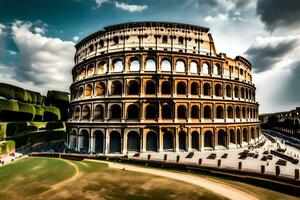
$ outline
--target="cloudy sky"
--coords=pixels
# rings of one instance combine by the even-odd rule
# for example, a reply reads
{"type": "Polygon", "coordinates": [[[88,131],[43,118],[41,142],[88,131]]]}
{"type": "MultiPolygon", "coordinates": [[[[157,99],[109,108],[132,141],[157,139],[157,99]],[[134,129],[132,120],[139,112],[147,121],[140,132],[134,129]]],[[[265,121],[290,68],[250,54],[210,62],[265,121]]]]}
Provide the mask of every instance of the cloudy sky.
{"type": "Polygon", "coordinates": [[[16,0],[0,0],[0,82],[5,82],[41,92],[45,94],[48,89],[53,89],[67,91],[71,82],[71,69],[74,65],[73,58],[75,51],[74,45],[84,37],[108,25],[133,21],[168,21],[194,24],[209,27],[214,39],[216,47],[218,52],[223,52],[232,57],[239,55],[244,56],[250,60],[254,67],[254,81],[257,88],[257,99],[260,104],[260,113],[272,112],[292,109],[300,105],[300,0],[152,0],[42,0],[28,0],[24,1],[16,0]]]}

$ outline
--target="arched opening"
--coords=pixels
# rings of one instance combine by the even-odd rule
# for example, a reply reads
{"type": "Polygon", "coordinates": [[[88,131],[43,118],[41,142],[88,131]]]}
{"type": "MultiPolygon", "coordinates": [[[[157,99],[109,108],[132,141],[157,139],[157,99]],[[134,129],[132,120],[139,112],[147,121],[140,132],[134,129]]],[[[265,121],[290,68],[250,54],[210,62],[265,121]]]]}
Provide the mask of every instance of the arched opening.
{"type": "Polygon", "coordinates": [[[151,59],[148,59],[146,62],[145,71],[156,71],[156,64],[155,60],[151,59]]]}
{"type": "Polygon", "coordinates": [[[115,104],[111,106],[110,109],[110,119],[119,119],[119,121],[122,117],[122,113],[121,106],[117,104],[115,104]]]}
{"type": "Polygon", "coordinates": [[[179,134],[179,150],[186,151],[187,150],[186,145],[187,147],[186,143],[187,139],[186,138],[187,136],[185,132],[184,131],[180,131],[179,134]]]}
{"type": "Polygon", "coordinates": [[[170,72],[171,70],[171,64],[169,60],[164,59],[163,61],[162,59],[161,66],[161,71],[163,71],[170,72]]]}
{"type": "Polygon", "coordinates": [[[156,132],[151,131],[147,133],[146,140],[146,151],[152,151],[156,152],[158,149],[158,136],[156,132]]]}
{"type": "Polygon", "coordinates": [[[248,89],[246,87],[245,91],[245,95],[247,96],[245,96],[247,100],[248,98],[248,89]]]}
{"type": "Polygon", "coordinates": [[[146,83],[146,94],[156,94],[156,83],[154,81],[150,80],[149,79],[146,83]]]}
{"type": "Polygon", "coordinates": [[[195,105],[194,104],[191,108],[191,118],[195,119],[199,119],[199,107],[195,105]]]}
{"type": "Polygon", "coordinates": [[[81,134],[80,139],[81,137],[80,142],[80,149],[78,149],[82,152],[89,152],[89,135],[88,131],[84,130],[82,130],[80,136],[81,134]]]}
{"type": "Polygon", "coordinates": [[[162,43],[168,43],[168,36],[167,35],[163,35],[162,39],[162,43]]]}
{"type": "Polygon", "coordinates": [[[112,131],[109,136],[110,136],[109,141],[109,153],[121,153],[121,137],[120,133],[116,131],[112,131]]]}
{"type": "Polygon", "coordinates": [[[111,90],[111,94],[114,95],[122,95],[122,83],[119,81],[113,81],[112,83],[111,90]]]}
{"type": "Polygon", "coordinates": [[[98,131],[98,130],[94,132],[95,142],[95,152],[98,153],[103,153],[104,147],[104,133],[103,135],[102,131],[98,131]]]}
{"type": "Polygon", "coordinates": [[[170,95],[171,93],[171,85],[169,81],[165,81],[163,82],[162,83],[161,90],[162,94],[166,95],[170,95]]]}
{"type": "Polygon", "coordinates": [[[146,111],[146,115],[145,113],[146,119],[156,119],[157,114],[156,113],[156,106],[153,104],[149,104],[148,106],[147,104],[146,111]]]}
{"type": "Polygon", "coordinates": [[[205,96],[211,96],[211,88],[209,83],[205,83],[203,86],[203,91],[205,96]]]}
{"type": "Polygon", "coordinates": [[[242,116],[245,120],[246,116],[246,110],[244,106],[242,109],[242,116]]]}
{"type": "Polygon", "coordinates": [[[239,89],[236,85],[234,88],[234,96],[235,98],[239,98],[239,89]]]}
{"type": "Polygon", "coordinates": [[[91,115],[90,108],[89,106],[84,106],[82,113],[82,119],[85,120],[89,120],[90,118],[90,113],[91,115]]]}
{"type": "Polygon", "coordinates": [[[79,73],[79,80],[83,79],[85,76],[85,70],[86,69],[82,68],[79,73]]]}
{"type": "Polygon", "coordinates": [[[118,36],[114,36],[113,39],[114,44],[118,44],[119,42],[119,37],[118,36]]]}
{"type": "Polygon", "coordinates": [[[184,39],[181,35],[179,38],[178,36],[178,45],[183,45],[184,43],[184,39]]]}
{"type": "Polygon", "coordinates": [[[92,93],[92,85],[91,84],[87,84],[85,90],[85,96],[87,97],[91,97],[92,93]]]}
{"type": "Polygon", "coordinates": [[[227,85],[226,88],[226,96],[228,97],[232,97],[232,90],[230,85],[227,85]]]}
{"type": "Polygon", "coordinates": [[[172,117],[172,107],[166,103],[164,105],[163,103],[162,110],[162,119],[171,119],[172,117]]]}
{"type": "Polygon", "coordinates": [[[139,71],[140,69],[140,63],[138,59],[136,58],[132,59],[132,60],[130,64],[129,70],[132,71],[139,71]]]}
{"type": "Polygon", "coordinates": [[[122,72],[124,68],[122,60],[118,59],[116,59],[115,61],[114,59],[113,66],[113,72],[122,72]]]}
{"type": "Polygon", "coordinates": [[[227,117],[231,119],[233,118],[233,110],[232,106],[228,106],[227,109],[227,117]]]}
{"type": "Polygon", "coordinates": [[[249,120],[250,114],[250,110],[248,106],[246,113],[246,118],[248,118],[249,120]]]}
{"type": "Polygon", "coordinates": [[[73,130],[70,135],[69,140],[69,146],[74,149],[76,149],[77,143],[76,132],[77,131],[73,130]]]}
{"type": "Polygon", "coordinates": [[[75,116],[74,116],[77,121],[80,117],[80,109],[78,106],[75,110],[75,116]]]}
{"type": "Polygon", "coordinates": [[[237,143],[240,144],[242,143],[240,130],[239,128],[237,131],[237,143]]]}
{"type": "Polygon", "coordinates": [[[185,72],[185,65],[184,61],[180,60],[179,59],[176,63],[176,68],[175,66],[176,72],[185,72]]]}
{"type": "Polygon", "coordinates": [[[100,83],[96,85],[96,96],[104,96],[106,91],[105,90],[105,84],[102,82],[100,82],[100,83]]]}
{"type": "Polygon", "coordinates": [[[236,143],[235,140],[235,133],[233,129],[230,129],[230,143],[235,144],[236,143]]]}
{"type": "Polygon", "coordinates": [[[214,71],[213,69],[214,73],[214,74],[219,75],[223,74],[222,73],[222,70],[220,65],[219,64],[215,64],[214,67],[214,71]]]}
{"type": "Polygon", "coordinates": [[[216,113],[216,118],[221,119],[225,118],[224,117],[224,115],[223,106],[217,106],[216,113]]]}
{"type": "Polygon", "coordinates": [[[135,131],[130,131],[127,135],[127,151],[129,152],[131,151],[136,152],[140,152],[140,135],[135,131]]]}
{"type": "Polygon", "coordinates": [[[238,106],[236,106],[236,118],[241,118],[240,111],[240,107],[238,106]]]}
{"type": "Polygon", "coordinates": [[[203,63],[202,68],[202,73],[205,74],[210,74],[210,68],[208,63],[203,63]]]}
{"type": "Polygon", "coordinates": [[[174,142],[173,133],[169,131],[165,131],[167,132],[163,133],[163,149],[166,151],[173,151],[174,149],[174,142]]]}
{"type": "Polygon", "coordinates": [[[192,134],[192,149],[200,150],[200,149],[199,146],[200,148],[199,141],[199,133],[195,131],[193,131],[192,134]]]}
{"type": "Polygon", "coordinates": [[[128,106],[127,111],[127,119],[133,119],[135,120],[140,118],[140,112],[139,108],[136,104],[132,104],[128,106]]]}
{"type": "Polygon", "coordinates": [[[107,63],[105,61],[101,61],[98,65],[98,72],[96,73],[100,74],[103,74],[107,72],[107,63]]]}
{"type": "Polygon", "coordinates": [[[177,85],[177,94],[182,95],[182,94],[186,94],[187,93],[186,88],[186,84],[185,83],[181,81],[182,82],[178,82],[177,85]]]}
{"type": "Polygon", "coordinates": [[[190,64],[190,73],[197,74],[198,72],[198,64],[194,61],[193,60],[190,64]]]}
{"type": "Polygon", "coordinates": [[[82,86],[81,88],[80,86],[78,97],[82,97],[83,95],[83,91],[84,91],[82,86]]]}
{"type": "Polygon", "coordinates": [[[222,88],[221,84],[216,84],[215,87],[215,95],[218,96],[222,96],[222,88]]]}
{"type": "Polygon", "coordinates": [[[245,96],[245,92],[243,87],[241,87],[241,98],[243,98],[244,100],[245,96]]]}
{"type": "Polygon", "coordinates": [[[97,105],[94,109],[94,120],[103,120],[104,118],[104,109],[102,105],[97,105]]]}
{"type": "Polygon", "coordinates": [[[140,91],[139,84],[136,80],[131,80],[128,84],[128,95],[138,95],[140,91]]]}
{"type": "Polygon", "coordinates": [[[204,147],[209,147],[213,148],[213,135],[211,131],[206,131],[204,135],[204,147]]]}
{"type": "Polygon", "coordinates": [[[198,83],[194,82],[191,84],[191,94],[194,95],[199,95],[199,87],[198,83]]]}
{"type": "Polygon", "coordinates": [[[244,128],[243,131],[243,142],[248,142],[248,132],[247,128],[244,128]]]}
{"type": "Polygon", "coordinates": [[[226,147],[227,145],[227,133],[223,130],[222,129],[218,131],[218,144],[219,146],[223,146],[226,147]]]}
{"type": "Polygon", "coordinates": [[[94,73],[94,66],[92,64],[88,66],[87,69],[87,74],[88,76],[92,76],[94,73]]]}
{"type": "Polygon", "coordinates": [[[211,119],[212,115],[211,117],[211,107],[207,105],[207,106],[204,107],[204,118],[207,119],[211,119]]]}
{"type": "Polygon", "coordinates": [[[186,107],[184,105],[180,105],[179,107],[178,105],[177,111],[177,115],[178,119],[186,119],[187,117],[186,107]]]}
{"type": "Polygon", "coordinates": [[[255,137],[255,130],[252,126],[251,131],[251,139],[253,139],[254,141],[255,137]]]}

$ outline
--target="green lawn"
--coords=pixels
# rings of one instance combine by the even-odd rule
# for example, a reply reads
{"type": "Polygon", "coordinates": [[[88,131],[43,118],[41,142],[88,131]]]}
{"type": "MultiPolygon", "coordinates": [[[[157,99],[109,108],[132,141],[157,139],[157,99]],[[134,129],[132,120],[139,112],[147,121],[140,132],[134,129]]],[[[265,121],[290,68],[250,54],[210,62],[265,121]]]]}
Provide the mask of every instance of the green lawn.
{"type": "Polygon", "coordinates": [[[104,164],[86,161],[82,162],[74,161],[68,161],[60,159],[46,158],[27,158],[6,166],[0,167],[0,199],[8,199],[19,200],[28,199],[32,200],[36,199],[59,200],[69,200],[73,199],[88,200],[98,199],[105,200],[115,200],[119,199],[126,200],[148,200],[152,199],[159,200],[175,199],[180,200],[196,200],[203,199],[212,200],[225,199],[202,188],[175,180],[133,172],[117,170],[109,168],[104,164]]]}

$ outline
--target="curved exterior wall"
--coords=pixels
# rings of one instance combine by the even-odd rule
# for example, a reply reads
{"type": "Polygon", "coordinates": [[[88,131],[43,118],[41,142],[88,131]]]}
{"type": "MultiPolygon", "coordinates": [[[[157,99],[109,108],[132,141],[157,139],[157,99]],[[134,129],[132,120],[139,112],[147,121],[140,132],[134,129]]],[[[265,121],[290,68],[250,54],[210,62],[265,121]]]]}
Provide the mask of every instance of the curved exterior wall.
{"type": "Polygon", "coordinates": [[[68,122],[69,134],[68,141],[69,145],[79,151],[103,153],[118,153],[156,151],[185,151],[236,148],[257,142],[259,135],[258,105],[255,99],[255,87],[252,82],[251,65],[247,60],[239,56],[234,59],[229,58],[223,53],[217,55],[212,37],[207,28],[183,24],[156,22],[142,22],[140,23],[130,23],[111,26],[89,36],[76,45],[75,66],[72,71],[74,81],[71,86],[71,108],[68,122]]]}

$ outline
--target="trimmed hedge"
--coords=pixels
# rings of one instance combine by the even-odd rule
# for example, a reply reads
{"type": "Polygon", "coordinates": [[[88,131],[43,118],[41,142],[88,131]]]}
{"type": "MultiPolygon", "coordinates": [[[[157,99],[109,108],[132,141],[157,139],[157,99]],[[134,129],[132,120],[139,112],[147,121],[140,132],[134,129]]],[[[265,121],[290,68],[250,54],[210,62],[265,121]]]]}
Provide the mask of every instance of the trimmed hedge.
{"type": "Polygon", "coordinates": [[[7,140],[9,141],[4,141],[0,142],[0,155],[3,155],[15,150],[15,142],[11,140],[7,140]]]}
{"type": "Polygon", "coordinates": [[[51,90],[53,91],[48,91],[47,96],[47,98],[54,100],[58,100],[62,101],[69,102],[69,96],[67,92],[57,91],[51,90]]]}
{"type": "Polygon", "coordinates": [[[44,114],[44,121],[56,121],[61,120],[61,116],[60,109],[56,107],[50,106],[44,106],[45,111],[44,114]]]}
{"type": "Polygon", "coordinates": [[[17,112],[19,111],[19,105],[17,101],[8,100],[4,99],[0,99],[0,111],[5,111],[3,110],[17,112]]]}

